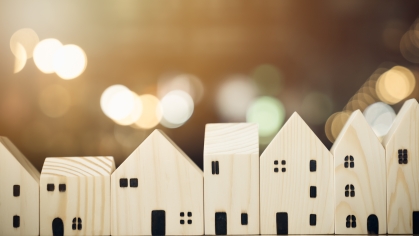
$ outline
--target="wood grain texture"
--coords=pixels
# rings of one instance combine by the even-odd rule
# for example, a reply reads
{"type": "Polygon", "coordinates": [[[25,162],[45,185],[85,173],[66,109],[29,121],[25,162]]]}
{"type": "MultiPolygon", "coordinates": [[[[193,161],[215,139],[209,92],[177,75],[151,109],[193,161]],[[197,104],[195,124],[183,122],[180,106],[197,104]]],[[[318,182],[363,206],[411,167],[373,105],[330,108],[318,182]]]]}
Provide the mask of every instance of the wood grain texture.
{"type": "Polygon", "coordinates": [[[52,223],[55,218],[60,218],[63,223],[65,235],[110,235],[110,204],[111,198],[110,187],[110,175],[115,170],[115,165],[113,157],[63,157],[59,158],[46,158],[41,174],[40,189],[40,231],[41,235],[53,235],[52,223]],[[75,224],[76,230],[73,229],[73,218],[81,219],[81,230],[78,230],[78,223],[75,224]],[[47,189],[48,184],[54,184],[54,191],[48,191],[47,189]],[[65,184],[65,191],[60,190],[60,184],[65,184]]]}
{"type": "Polygon", "coordinates": [[[39,235],[39,173],[36,169],[10,141],[10,140],[4,137],[0,137],[0,235],[39,235]],[[19,216],[20,221],[20,225],[17,229],[13,227],[13,216],[19,216]],[[20,191],[19,196],[14,196],[14,185],[19,185],[20,191]]]}
{"type": "MultiPolygon", "coordinates": [[[[361,111],[357,110],[352,113],[336,140],[331,149],[335,162],[335,230],[336,234],[368,234],[367,220],[370,215],[376,215],[379,223],[378,233],[382,234],[386,234],[386,184],[385,153],[384,148],[371,128],[365,119],[361,111]],[[349,216],[355,215],[356,227],[345,227],[349,216]],[[355,197],[351,197],[351,188],[345,193],[347,186],[353,185],[355,197]],[[350,157],[352,155],[354,167],[350,168],[350,157]],[[348,168],[345,168],[345,157],[348,156],[348,168]],[[349,194],[348,198],[345,194],[349,194]]],[[[348,221],[352,225],[352,219],[348,221]]]]}
{"type": "Polygon", "coordinates": [[[205,134],[204,157],[204,174],[205,234],[212,235],[216,234],[215,215],[216,212],[225,212],[227,216],[227,234],[259,234],[259,159],[258,126],[255,124],[248,124],[241,123],[237,124],[207,124],[205,134]],[[212,163],[216,161],[219,163],[219,174],[212,174],[212,163]],[[242,225],[241,218],[241,213],[247,213],[248,219],[248,225],[242,225]]]}
{"type": "Polygon", "coordinates": [[[261,234],[277,234],[276,215],[279,211],[288,213],[288,234],[334,234],[334,207],[332,203],[334,200],[334,183],[333,179],[334,173],[333,157],[329,151],[297,113],[294,113],[270,143],[261,156],[260,161],[260,214],[261,234]],[[316,198],[310,198],[310,186],[316,187],[316,198]],[[315,213],[316,217],[315,225],[310,225],[310,215],[315,213]],[[315,161],[315,171],[310,171],[310,161],[315,161]],[[282,172],[282,168],[285,168],[285,172],[282,172]]]}
{"type": "Polygon", "coordinates": [[[384,137],[383,144],[386,150],[387,178],[387,210],[388,234],[413,234],[412,211],[419,211],[419,105],[416,99],[410,99],[404,103],[395,120],[388,134],[384,137]],[[398,149],[406,149],[408,156],[408,164],[399,164],[398,159],[398,149]]]}
{"type": "Polygon", "coordinates": [[[165,210],[165,235],[202,235],[204,231],[203,198],[203,172],[195,163],[160,130],[155,130],[118,168],[112,175],[111,181],[112,191],[112,235],[152,235],[152,210],[165,210]],[[130,181],[133,177],[138,179],[138,187],[130,187],[130,181]],[[128,187],[120,187],[121,178],[128,179],[128,187]],[[193,215],[188,217],[188,211],[193,215]],[[182,219],[185,224],[180,224],[182,219]],[[183,211],[184,216],[180,216],[183,211]],[[191,219],[191,224],[187,223],[191,219]]]}

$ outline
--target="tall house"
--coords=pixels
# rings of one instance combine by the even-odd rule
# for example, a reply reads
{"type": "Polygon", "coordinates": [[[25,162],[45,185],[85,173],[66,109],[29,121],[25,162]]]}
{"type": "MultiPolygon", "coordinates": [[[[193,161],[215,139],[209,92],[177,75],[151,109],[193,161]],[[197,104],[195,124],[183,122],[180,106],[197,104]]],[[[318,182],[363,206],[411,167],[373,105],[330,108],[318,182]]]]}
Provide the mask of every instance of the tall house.
{"type": "Polygon", "coordinates": [[[260,161],[260,214],[261,234],[334,234],[334,207],[332,203],[334,199],[334,164],[332,155],[299,115],[294,113],[270,143],[261,156],[260,161]]]}
{"type": "Polygon", "coordinates": [[[258,128],[257,124],[241,123],[233,124],[207,124],[205,132],[204,157],[204,201],[205,223],[205,234],[211,235],[242,234],[259,234],[259,155],[258,128]]]}
{"type": "Polygon", "coordinates": [[[39,187],[40,175],[38,171],[13,144],[10,140],[5,137],[0,137],[0,235],[39,235],[39,187]]]}
{"type": "Polygon", "coordinates": [[[386,150],[387,178],[387,208],[388,234],[419,234],[419,105],[416,99],[410,99],[404,103],[387,135],[383,138],[383,144],[386,150]]]}
{"type": "Polygon", "coordinates": [[[334,155],[335,169],[335,230],[336,234],[386,234],[386,179],[385,152],[383,147],[378,138],[367,122],[360,110],[356,110],[351,115],[341,131],[331,149],[331,153],[334,155]]]}

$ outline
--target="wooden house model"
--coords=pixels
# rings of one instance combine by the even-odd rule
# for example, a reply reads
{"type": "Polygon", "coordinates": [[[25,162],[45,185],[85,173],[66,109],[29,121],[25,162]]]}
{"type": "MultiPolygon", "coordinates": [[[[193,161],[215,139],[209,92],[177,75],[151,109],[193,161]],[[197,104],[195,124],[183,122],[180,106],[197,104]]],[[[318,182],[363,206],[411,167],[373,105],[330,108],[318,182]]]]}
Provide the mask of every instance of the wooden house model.
{"type": "Polygon", "coordinates": [[[257,124],[241,123],[234,124],[207,124],[205,132],[204,151],[204,201],[205,223],[205,234],[211,235],[242,234],[259,234],[259,153],[258,128],[257,124]]]}
{"type": "Polygon", "coordinates": [[[299,115],[295,112],[277,134],[260,157],[260,214],[261,234],[334,234],[334,208],[333,204],[334,198],[334,164],[332,155],[299,115]]]}
{"type": "Polygon", "coordinates": [[[389,234],[419,234],[419,105],[416,99],[410,99],[404,103],[387,135],[383,138],[383,144],[386,150],[387,184],[387,225],[389,234]]]}
{"type": "Polygon", "coordinates": [[[331,149],[335,162],[335,230],[336,234],[386,234],[386,174],[385,153],[384,149],[377,136],[367,122],[360,110],[356,110],[351,115],[341,131],[331,149]]]}
{"type": "Polygon", "coordinates": [[[5,137],[0,137],[0,235],[39,235],[39,181],[40,175],[38,171],[13,144],[10,140],[5,137]]]}
{"type": "Polygon", "coordinates": [[[46,158],[41,172],[40,191],[40,235],[110,235],[110,204],[111,200],[110,185],[110,175],[115,170],[115,165],[113,157],[62,157],[58,158],[46,158]]]}
{"type": "Polygon", "coordinates": [[[203,172],[175,143],[160,130],[154,130],[139,146],[118,168],[112,175],[111,179],[112,193],[112,235],[203,235],[204,231],[203,206],[203,172]]]}

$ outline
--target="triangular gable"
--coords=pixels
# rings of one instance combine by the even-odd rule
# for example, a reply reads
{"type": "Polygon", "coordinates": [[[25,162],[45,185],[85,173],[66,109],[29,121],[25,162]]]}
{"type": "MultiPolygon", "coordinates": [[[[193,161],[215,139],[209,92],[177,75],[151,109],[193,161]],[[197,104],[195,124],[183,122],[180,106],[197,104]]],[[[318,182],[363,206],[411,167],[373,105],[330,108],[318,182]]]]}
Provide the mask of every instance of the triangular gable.
{"type": "Polygon", "coordinates": [[[40,174],[39,172],[33,165],[18,149],[8,138],[0,136],[0,142],[11,154],[20,164],[32,177],[39,185],[40,178],[40,174]]]}

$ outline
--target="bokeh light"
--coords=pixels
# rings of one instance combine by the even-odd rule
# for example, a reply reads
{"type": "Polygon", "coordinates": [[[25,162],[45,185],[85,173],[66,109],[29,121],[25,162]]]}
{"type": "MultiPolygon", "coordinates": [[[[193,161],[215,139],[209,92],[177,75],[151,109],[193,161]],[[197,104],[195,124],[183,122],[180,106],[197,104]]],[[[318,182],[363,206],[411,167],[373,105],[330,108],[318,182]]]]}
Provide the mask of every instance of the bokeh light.
{"type": "Polygon", "coordinates": [[[195,104],[198,104],[202,100],[204,93],[204,87],[202,82],[197,76],[189,74],[166,74],[159,79],[158,84],[158,97],[162,98],[171,91],[177,90],[181,90],[189,94],[192,98],[195,104]]]}
{"type": "Polygon", "coordinates": [[[39,38],[37,34],[33,29],[28,28],[24,28],[15,32],[12,36],[10,40],[10,47],[12,52],[16,58],[24,59],[24,58],[28,59],[32,57],[33,53],[35,47],[39,41],[39,38]],[[24,48],[26,54],[23,58],[18,46],[16,45],[19,44],[24,48]]]}
{"type": "MultiPolygon", "coordinates": [[[[400,51],[404,58],[409,61],[413,63],[419,63],[419,29],[415,28],[411,29],[413,30],[408,30],[403,36],[400,42],[400,51]]],[[[417,24],[416,22],[416,28],[417,26],[418,22],[417,24]]]]}
{"type": "Polygon", "coordinates": [[[43,89],[39,97],[38,102],[42,112],[49,117],[53,118],[57,118],[62,116],[69,110],[71,103],[71,98],[68,92],[63,86],[59,85],[51,85],[43,89]]]}
{"type": "Polygon", "coordinates": [[[66,80],[73,79],[77,77],[83,73],[87,65],[87,58],[85,53],[79,46],[70,44],[71,45],[65,45],[57,50],[54,55],[53,60],[53,66],[54,70],[59,77],[66,80]]]}
{"type": "Polygon", "coordinates": [[[164,126],[168,128],[174,128],[178,127],[182,125],[190,118],[193,113],[194,107],[194,103],[192,97],[187,93],[183,91],[179,90],[174,90],[165,95],[161,100],[161,104],[163,115],[162,119],[160,123],[164,126]]]}
{"type": "Polygon", "coordinates": [[[333,103],[331,99],[328,95],[318,92],[311,92],[305,96],[301,106],[302,112],[302,116],[306,118],[307,123],[318,125],[324,123],[332,112],[333,110],[333,103]]]}
{"type": "Polygon", "coordinates": [[[387,134],[396,116],[395,112],[392,107],[382,102],[376,102],[378,103],[374,103],[367,107],[363,113],[367,121],[372,128],[376,135],[380,138],[381,138],[387,134]]]}
{"type": "Polygon", "coordinates": [[[332,143],[335,141],[342,129],[349,117],[351,113],[346,111],[342,111],[344,112],[337,112],[331,115],[326,122],[325,127],[325,132],[327,137],[332,143]]]}
{"type": "Polygon", "coordinates": [[[150,129],[153,128],[158,125],[162,118],[162,110],[159,99],[153,95],[149,94],[145,94],[140,96],[140,98],[142,102],[143,107],[143,111],[140,117],[133,125],[134,128],[146,129],[150,129]]]}
{"type": "Polygon", "coordinates": [[[281,75],[277,68],[275,66],[267,64],[263,64],[255,68],[252,74],[252,78],[254,79],[259,90],[261,94],[265,95],[274,96],[278,95],[281,90],[282,90],[281,75]]]}
{"type": "Polygon", "coordinates": [[[259,136],[263,137],[267,137],[275,135],[283,124],[285,117],[285,109],[282,103],[276,98],[267,96],[264,96],[257,99],[252,103],[247,112],[246,120],[247,122],[256,123],[259,125],[259,136]]]}
{"type": "Polygon", "coordinates": [[[377,95],[380,99],[382,101],[388,104],[394,104],[399,102],[409,96],[412,92],[416,84],[416,80],[412,72],[408,69],[404,67],[400,66],[396,66],[381,75],[377,81],[376,88],[377,95]]]}
{"type": "Polygon", "coordinates": [[[19,72],[24,68],[26,64],[27,58],[26,59],[27,54],[24,48],[20,43],[16,43],[15,46],[16,48],[15,52],[17,56],[15,57],[14,72],[14,73],[18,73],[19,72]]]}
{"type": "Polygon", "coordinates": [[[137,94],[133,93],[134,97],[134,107],[130,114],[126,117],[119,120],[114,120],[117,124],[125,126],[131,125],[135,123],[140,117],[141,116],[143,111],[143,107],[141,99],[137,94]]]}
{"type": "Polygon", "coordinates": [[[101,108],[105,115],[114,120],[121,120],[128,117],[131,113],[132,114],[136,105],[136,98],[134,93],[126,87],[122,85],[113,85],[109,87],[102,93],[100,102],[101,108]]]}
{"type": "Polygon", "coordinates": [[[247,109],[251,103],[256,97],[258,93],[257,87],[253,81],[248,77],[241,75],[233,75],[226,79],[226,81],[222,84],[217,93],[216,98],[217,111],[221,119],[226,122],[243,122],[246,118],[246,113],[247,109]]]}
{"type": "Polygon", "coordinates": [[[45,39],[39,42],[35,47],[33,55],[35,64],[41,72],[48,74],[53,73],[54,73],[53,61],[54,55],[57,51],[59,49],[64,46],[62,44],[59,40],[52,38],[48,38],[50,39],[45,39]]]}

